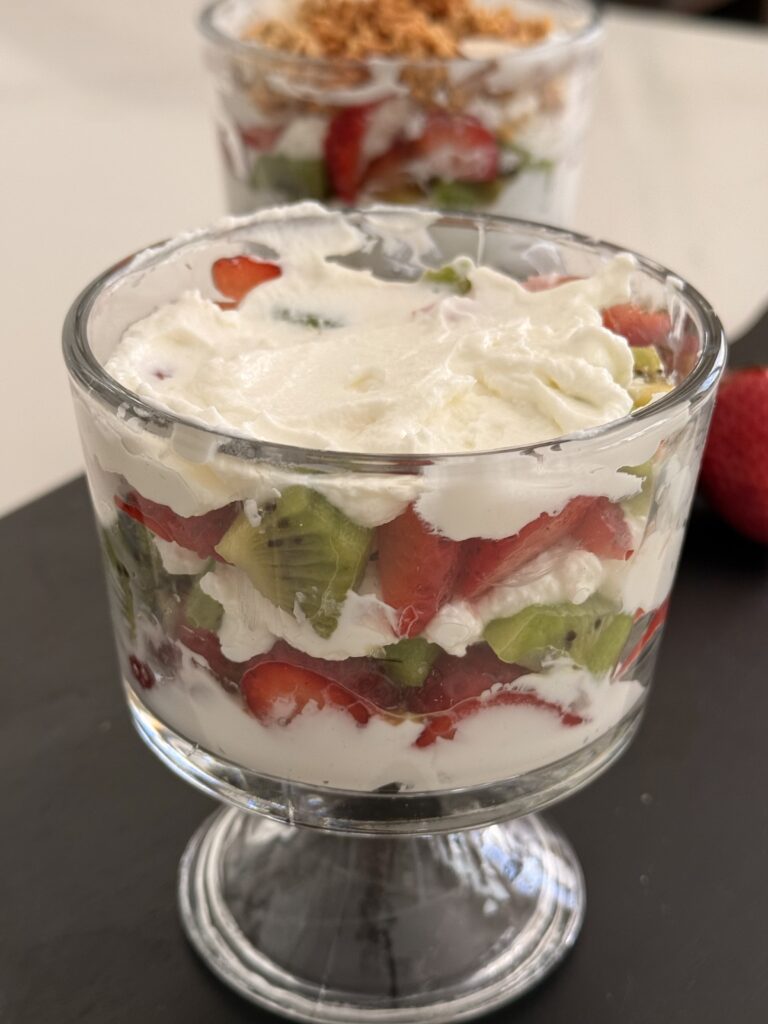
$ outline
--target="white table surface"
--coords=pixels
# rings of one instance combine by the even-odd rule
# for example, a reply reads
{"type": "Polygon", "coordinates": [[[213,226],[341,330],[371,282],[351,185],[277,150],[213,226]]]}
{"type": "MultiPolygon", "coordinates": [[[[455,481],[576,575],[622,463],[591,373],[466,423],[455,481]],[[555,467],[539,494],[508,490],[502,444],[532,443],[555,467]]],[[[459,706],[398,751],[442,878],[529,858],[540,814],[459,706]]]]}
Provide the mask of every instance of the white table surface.
{"type": "MultiPolygon", "coordinates": [[[[134,0],[124,4],[94,0],[5,0],[0,6],[0,305],[6,371],[2,373],[0,515],[79,473],[81,460],[59,348],[61,322],[70,302],[91,277],[125,254],[179,230],[207,222],[225,211],[194,21],[200,0],[134,0]]],[[[607,15],[607,43],[598,101],[574,227],[648,254],[685,276],[711,299],[732,335],[741,332],[768,301],[768,135],[764,105],[768,92],[768,34],[765,30],[615,10],[607,15]]]]}

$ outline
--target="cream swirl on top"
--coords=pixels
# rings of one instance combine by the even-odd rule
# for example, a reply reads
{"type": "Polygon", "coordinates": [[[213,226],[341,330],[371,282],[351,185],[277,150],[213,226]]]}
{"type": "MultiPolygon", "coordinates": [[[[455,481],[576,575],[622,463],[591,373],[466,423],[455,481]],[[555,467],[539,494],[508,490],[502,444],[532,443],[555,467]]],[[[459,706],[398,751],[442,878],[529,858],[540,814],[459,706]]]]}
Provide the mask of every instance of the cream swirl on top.
{"type": "Polygon", "coordinates": [[[428,281],[391,281],[323,259],[293,259],[295,248],[281,258],[282,275],[255,288],[235,310],[224,311],[197,292],[189,292],[130,327],[105,367],[115,379],[154,405],[209,426],[268,441],[328,450],[374,453],[472,452],[536,443],[604,424],[627,415],[633,406],[627,387],[632,379],[633,359],[627,342],[603,327],[600,309],[628,299],[634,262],[630,256],[617,256],[592,277],[533,293],[503,274],[462,259],[458,269],[472,284],[464,296],[428,281]]]}

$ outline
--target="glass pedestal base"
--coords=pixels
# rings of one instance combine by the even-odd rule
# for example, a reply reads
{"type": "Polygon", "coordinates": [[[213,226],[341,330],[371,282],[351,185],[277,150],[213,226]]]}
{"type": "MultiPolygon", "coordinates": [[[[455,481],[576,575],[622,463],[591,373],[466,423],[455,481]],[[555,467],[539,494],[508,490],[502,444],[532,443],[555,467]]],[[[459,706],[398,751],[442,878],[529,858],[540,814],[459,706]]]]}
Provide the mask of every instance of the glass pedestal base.
{"type": "Polygon", "coordinates": [[[572,849],[556,829],[535,814],[477,830],[430,836],[355,836],[294,827],[235,809],[224,809],[207,820],[191,840],[181,862],[179,888],[181,915],[187,935],[208,966],[224,981],[248,999],[293,1020],[317,1022],[446,1022],[472,1019],[527,991],[558,963],[576,940],[586,906],[583,877],[572,849]]]}

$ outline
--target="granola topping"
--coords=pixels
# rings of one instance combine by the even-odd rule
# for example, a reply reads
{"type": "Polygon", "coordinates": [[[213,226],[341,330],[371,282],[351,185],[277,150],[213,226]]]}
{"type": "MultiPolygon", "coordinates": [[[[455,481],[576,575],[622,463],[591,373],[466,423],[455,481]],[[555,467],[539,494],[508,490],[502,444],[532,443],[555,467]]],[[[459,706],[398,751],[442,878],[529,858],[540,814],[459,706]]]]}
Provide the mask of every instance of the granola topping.
{"type": "Polygon", "coordinates": [[[476,38],[500,40],[516,46],[529,46],[546,38],[553,28],[549,17],[520,17],[507,7],[490,9],[469,0],[301,0],[287,18],[259,20],[245,28],[243,38],[291,54],[321,58],[366,59],[372,57],[398,57],[414,59],[462,57],[462,41],[476,38]]]}

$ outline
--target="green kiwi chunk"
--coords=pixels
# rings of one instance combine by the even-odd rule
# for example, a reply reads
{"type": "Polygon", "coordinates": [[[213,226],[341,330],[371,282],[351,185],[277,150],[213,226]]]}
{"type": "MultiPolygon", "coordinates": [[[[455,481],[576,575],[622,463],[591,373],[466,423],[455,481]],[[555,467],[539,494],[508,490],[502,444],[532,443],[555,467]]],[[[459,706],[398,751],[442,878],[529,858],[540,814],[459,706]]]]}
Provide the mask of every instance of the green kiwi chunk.
{"type": "Polygon", "coordinates": [[[319,493],[307,487],[295,485],[286,488],[278,500],[264,504],[260,510],[261,520],[255,527],[243,513],[238,517],[216,547],[222,558],[243,570],[257,589],[274,604],[293,614],[297,606],[320,636],[328,638],[336,629],[343,602],[349,590],[357,586],[365,570],[369,553],[372,531],[353,523],[319,493]]]}
{"type": "Polygon", "coordinates": [[[324,161],[319,159],[298,159],[279,154],[265,153],[260,156],[255,165],[251,177],[251,184],[254,189],[280,193],[290,199],[325,199],[328,193],[328,185],[326,169],[324,161]]]}
{"type": "Polygon", "coordinates": [[[430,188],[429,200],[431,205],[444,209],[459,209],[470,210],[490,205],[499,197],[504,185],[504,178],[499,177],[489,182],[468,182],[441,180],[435,181],[430,188]]]}
{"type": "Polygon", "coordinates": [[[635,374],[641,376],[647,381],[663,379],[665,375],[662,360],[656,348],[652,346],[645,347],[632,347],[631,351],[633,357],[635,374]]]}
{"type": "Polygon", "coordinates": [[[122,512],[118,512],[117,520],[111,527],[102,531],[102,543],[109,571],[115,585],[121,611],[133,636],[136,613],[141,610],[151,615],[165,628],[171,628],[179,613],[182,599],[190,587],[190,577],[185,575],[173,576],[166,571],[151,532],[142,524],[122,512]]]}
{"type": "Polygon", "coordinates": [[[659,396],[667,393],[673,389],[673,385],[667,380],[661,358],[656,348],[652,346],[631,348],[634,364],[634,379],[630,384],[628,390],[633,400],[633,408],[638,409],[643,407],[659,396]]]}
{"type": "Polygon", "coordinates": [[[509,141],[503,144],[504,149],[515,154],[519,161],[513,172],[508,176],[512,177],[525,171],[540,171],[549,172],[554,169],[555,163],[552,159],[536,157],[530,150],[517,143],[509,141]]]}
{"type": "Polygon", "coordinates": [[[640,491],[621,502],[625,510],[634,515],[645,516],[650,512],[654,490],[654,469],[652,459],[642,464],[633,467],[627,466],[621,468],[621,472],[633,475],[641,479],[641,487],[640,491]]]}
{"type": "Polygon", "coordinates": [[[131,581],[130,573],[125,563],[125,557],[121,555],[120,539],[117,524],[109,529],[105,528],[101,529],[101,541],[108,579],[111,584],[118,603],[119,609],[128,627],[131,637],[135,635],[136,612],[131,581]]]}
{"type": "Polygon", "coordinates": [[[425,271],[421,280],[460,295],[465,295],[471,290],[472,284],[466,272],[468,266],[465,261],[459,260],[439,268],[425,271]]]}
{"type": "Polygon", "coordinates": [[[298,310],[291,309],[284,307],[277,307],[273,309],[272,314],[275,319],[317,329],[337,328],[343,325],[341,321],[332,319],[325,317],[320,314],[298,310]]]}
{"type": "Polygon", "coordinates": [[[187,596],[184,605],[184,613],[186,621],[191,627],[207,630],[211,632],[218,632],[223,618],[223,606],[216,600],[202,590],[198,579],[187,596]]]}
{"type": "Polygon", "coordinates": [[[402,639],[381,649],[377,656],[380,660],[382,669],[393,682],[405,687],[420,687],[424,682],[442,648],[422,637],[402,639]]]}
{"type": "Polygon", "coordinates": [[[588,669],[595,675],[603,675],[616,663],[631,629],[633,619],[629,615],[617,613],[614,606],[602,597],[594,595],[580,605],[569,603],[530,606],[510,617],[492,621],[485,628],[484,637],[499,658],[506,663],[515,663],[537,671],[547,657],[563,656],[588,669]]]}

